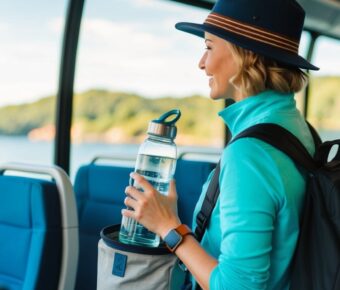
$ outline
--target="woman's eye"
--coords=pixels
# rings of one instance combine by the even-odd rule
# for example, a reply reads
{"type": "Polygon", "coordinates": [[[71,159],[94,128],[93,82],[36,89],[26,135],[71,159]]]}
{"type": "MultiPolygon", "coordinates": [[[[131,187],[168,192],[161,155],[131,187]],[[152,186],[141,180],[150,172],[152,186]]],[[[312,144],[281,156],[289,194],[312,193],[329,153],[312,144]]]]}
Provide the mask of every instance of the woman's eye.
{"type": "Polygon", "coordinates": [[[205,49],[207,50],[211,50],[211,47],[207,46],[206,47],[205,49]]]}

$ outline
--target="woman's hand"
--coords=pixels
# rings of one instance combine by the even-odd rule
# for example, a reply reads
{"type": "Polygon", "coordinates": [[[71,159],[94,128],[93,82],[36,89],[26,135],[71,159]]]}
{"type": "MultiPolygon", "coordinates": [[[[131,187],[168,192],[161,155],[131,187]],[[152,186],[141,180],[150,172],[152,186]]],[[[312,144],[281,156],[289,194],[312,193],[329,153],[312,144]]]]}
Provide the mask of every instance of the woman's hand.
{"type": "Polygon", "coordinates": [[[135,183],[143,189],[143,192],[132,186],[127,186],[125,192],[127,196],[124,201],[125,205],[133,209],[134,210],[124,209],[123,208],[122,213],[124,216],[133,218],[144,226],[149,230],[157,234],[163,238],[167,234],[169,230],[175,228],[181,224],[177,214],[177,195],[175,185],[175,181],[171,179],[168,196],[164,196],[154,189],[152,185],[142,176],[134,172],[129,175],[134,179],[135,183]]]}
{"type": "MultiPolygon", "coordinates": [[[[124,216],[133,218],[143,225],[151,231],[157,234],[163,239],[169,230],[175,228],[181,224],[177,214],[177,196],[174,179],[171,181],[168,196],[162,195],[157,191],[153,187],[147,180],[137,173],[132,173],[130,176],[134,179],[135,183],[143,189],[143,192],[132,186],[128,186],[125,191],[128,194],[125,200],[125,204],[134,210],[125,209],[121,212],[124,216]]],[[[188,268],[203,289],[209,289],[209,281],[212,270],[216,267],[218,262],[203,249],[194,237],[188,235],[176,250],[176,254],[188,268]]]]}

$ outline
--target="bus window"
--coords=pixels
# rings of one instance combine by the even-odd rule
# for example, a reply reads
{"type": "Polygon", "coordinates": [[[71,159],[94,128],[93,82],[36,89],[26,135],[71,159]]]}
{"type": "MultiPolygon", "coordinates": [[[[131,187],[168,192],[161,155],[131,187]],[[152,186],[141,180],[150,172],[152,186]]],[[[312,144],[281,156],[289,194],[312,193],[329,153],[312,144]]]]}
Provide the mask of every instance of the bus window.
{"type": "Polygon", "coordinates": [[[340,138],[340,123],[339,119],[340,105],[340,57],[340,41],[328,38],[329,37],[319,37],[315,45],[315,49],[313,57],[313,61],[320,67],[320,71],[314,72],[311,74],[310,85],[310,97],[308,109],[308,118],[313,125],[318,129],[321,135],[322,139],[326,140],[331,139],[340,138]]]}
{"type": "Polygon", "coordinates": [[[53,151],[55,112],[55,99],[58,82],[58,72],[60,59],[64,17],[66,9],[67,0],[46,1],[38,0],[26,1],[15,0],[11,1],[0,1],[0,62],[1,66],[0,75],[0,163],[9,162],[26,162],[40,164],[53,164],[53,151]]]}
{"type": "Polygon", "coordinates": [[[222,148],[224,141],[224,124],[217,114],[223,107],[223,101],[212,102],[208,97],[209,91],[208,79],[204,72],[198,69],[198,62],[205,50],[204,40],[178,31],[174,28],[175,22],[189,20],[203,22],[207,14],[206,10],[168,1],[154,0],[88,0],[85,7],[80,33],[75,80],[75,92],[73,109],[71,171],[76,169],[82,163],[88,162],[96,155],[118,153],[122,155],[134,154],[144,138],[149,121],[174,108],[180,108],[182,116],[178,123],[178,134],[175,142],[180,146],[211,148],[222,148]]]}

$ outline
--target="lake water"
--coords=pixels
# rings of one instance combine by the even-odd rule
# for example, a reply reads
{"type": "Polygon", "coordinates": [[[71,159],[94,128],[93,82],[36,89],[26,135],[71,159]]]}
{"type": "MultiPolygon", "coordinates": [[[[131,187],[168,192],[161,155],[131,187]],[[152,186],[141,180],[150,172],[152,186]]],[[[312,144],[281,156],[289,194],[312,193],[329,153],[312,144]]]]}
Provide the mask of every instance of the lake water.
{"type": "MultiPolygon", "coordinates": [[[[8,162],[21,162],[45,165],[53,164],[54,144],[53,142],[43,142],[31,141],[25,137],[16,137],[0,136],[0,164],[8,162]]],[[[134,144],[126,144],[118,145],[95,143],[84,143],[80,144],[73,144],[71,148],[71,161],[70,176],[73,181],[76,172],[81,165],[87,164],[93,160],[96,156],[120,156],[127,155],[133,157],[137,155],[138,145],[134,144]]]]}
{"type": "MultiPolygon", "coordinates": [[[[47,165],[53,164],[54,144],[51,142],[43,142],[31,141],[25,137],[15,137],[1,136],[0,134],[0,164],[8,162],[22,162],[47,165]]],[[[117,144],[95,143],[82,143],[80,144],[73,144],[71,148],[71,159],[70,176],[72,181],[74,180],[75,174],[79,167],[92,161],[96,156],[114,156],[119,157],[130,156],[130,159],[134,160],[138,150],[139,144],[117,144]]],[[[325,131],[320,133],[323,140],[340,139],[340,131],[325,131]]],[[[191,150],[196,147],[184,147],[192,151],[199,151],[203,149],[197,149],[191,150]]],[[[218,152],[219,150],[215,148],[214,153],[218,152]]],[[[135,164],[133,160],[131,164],[135,164]]],[[[102,159],[104,162],[105,158],[102,159]]]]}

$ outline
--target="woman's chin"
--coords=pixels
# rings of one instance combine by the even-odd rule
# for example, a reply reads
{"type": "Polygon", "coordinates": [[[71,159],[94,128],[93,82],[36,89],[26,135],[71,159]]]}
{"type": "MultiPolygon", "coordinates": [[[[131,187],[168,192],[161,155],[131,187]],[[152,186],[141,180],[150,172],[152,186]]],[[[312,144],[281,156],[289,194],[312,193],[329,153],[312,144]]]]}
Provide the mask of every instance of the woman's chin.
{"type": "Polygon", "coordinates": [[[213,91],[211,91],[210,94],[210,99],[214,100],[218,100],[223,98],[223,94],[222,96],[219,94],[213,91]]]}
{"type": "Polygon", "coordinates": [[[215,95],[210,94],[210,99],[215,100],[220,99],[215,95]]]}

